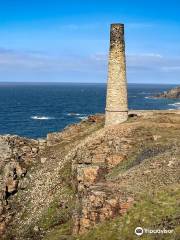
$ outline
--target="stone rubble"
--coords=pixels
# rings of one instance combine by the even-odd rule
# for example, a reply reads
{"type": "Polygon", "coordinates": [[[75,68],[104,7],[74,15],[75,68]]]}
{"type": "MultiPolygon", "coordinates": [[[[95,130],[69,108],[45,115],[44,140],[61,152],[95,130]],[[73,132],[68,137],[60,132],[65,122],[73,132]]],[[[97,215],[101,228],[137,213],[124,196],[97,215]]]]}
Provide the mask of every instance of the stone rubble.
{"type": "Polygon", "coordinates": [[[29,165],[38,160],[38,152],[42,146],[38,144],[38,141],[24,138],[18,136],[4,135],[0,137],[0,171],[2,172],[0,182],[0,235],[5,231],[6,226],[9,222],[13,216],[8,215],[8,210],[12,207],[8,203],[8,198],[12,195],[16,193],[20,189],[24,189],[28,185],[26,177],[27,169],[29,165]]]}

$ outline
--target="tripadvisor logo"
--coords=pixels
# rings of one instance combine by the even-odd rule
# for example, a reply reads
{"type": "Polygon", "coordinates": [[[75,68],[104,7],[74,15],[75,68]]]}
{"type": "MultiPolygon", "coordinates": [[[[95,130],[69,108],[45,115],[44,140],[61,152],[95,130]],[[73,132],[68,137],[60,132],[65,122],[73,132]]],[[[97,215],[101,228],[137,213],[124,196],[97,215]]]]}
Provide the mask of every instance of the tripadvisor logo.
{"type": "Polygon", "coordinates": [[[172,229],[150,229],[144,228],[144,229],[141,227],[136,227],[135,230],[135,234],[138,236],[140,236],[144,234],[172,234],[174,230],[172,229]]]}
{"type": "Polygon", "coordinates": [[[136,235],[141,236],[143,233],[143,228],[139,227],[136,227],[135,232],[136,235]]]}

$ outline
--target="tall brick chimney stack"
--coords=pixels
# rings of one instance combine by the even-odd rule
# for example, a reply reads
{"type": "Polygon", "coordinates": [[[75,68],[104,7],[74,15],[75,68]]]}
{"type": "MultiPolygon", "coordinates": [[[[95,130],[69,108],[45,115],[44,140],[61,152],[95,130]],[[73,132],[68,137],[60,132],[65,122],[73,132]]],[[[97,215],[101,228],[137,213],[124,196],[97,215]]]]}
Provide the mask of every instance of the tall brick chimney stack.
{"type": "Polygon", "coordinates": [[[127,91],[126,68],[125,52],[124,31],[124,24],[111,24],[110,37],[109,63],[108,68],[108,75],[107,90],[106,105],[105,122],[105,126],[117,124],[121,123],[127,120],[128,116],[128,110],[127,91]]]}

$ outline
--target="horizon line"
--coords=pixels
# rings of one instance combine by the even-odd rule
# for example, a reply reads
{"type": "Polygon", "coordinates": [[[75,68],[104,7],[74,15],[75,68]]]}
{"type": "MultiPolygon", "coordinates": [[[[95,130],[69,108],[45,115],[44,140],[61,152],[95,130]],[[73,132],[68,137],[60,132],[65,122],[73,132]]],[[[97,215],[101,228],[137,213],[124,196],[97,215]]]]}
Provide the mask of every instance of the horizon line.
{"type": "MultiPolygon", "coordinates": [[[[105,82],[56,82],[58,81],[50,82],[45,82],[47,81],[43,82],[40,81],[38,82],[31,81],[25,82],[20,81],[14,82],[9,81],[5,82],[1,82],[0,80],[0,84],[108,84],[105,82]]],[[[129,82],[131,83],[127,83],[127,85],[130,84],[137,84],[152,85],[180,85],[180,84],[176,83],[149,83],[133,82],[129,82]]]]}

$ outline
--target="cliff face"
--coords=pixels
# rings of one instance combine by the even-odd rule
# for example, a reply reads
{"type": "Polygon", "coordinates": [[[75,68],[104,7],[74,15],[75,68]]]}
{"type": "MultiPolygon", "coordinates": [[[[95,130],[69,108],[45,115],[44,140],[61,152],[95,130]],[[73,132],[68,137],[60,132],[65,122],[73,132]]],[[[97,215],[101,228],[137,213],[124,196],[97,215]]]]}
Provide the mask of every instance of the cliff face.
{"type": "Polygon", "coordinates": [[[40,146],[38,141],[33,140],[29,140],[16,136],[12,136],[9,135],[5,136],[0,136],[0,171],[1,175],[0,188],[0,234],[4,234],[6,227],[12,220],[14,213],[10,208],[9,201],[10,197],[16,194],[19,189],[24,190],[28,185],[28,178],[26,178],[27,171],[29,167],[37,162],[38,157],[38,153],[40,150],[40,146]]]}
{"type": "Polygon", "coordinates": [[[164,98],[179,99],[180,97],[180,87],[175,87],[177,88],[174,88],[168,91],[166,91],[155,96],[153,97],[156,98],[164,98]]]}
{"type": "Polygon", "coordinates": [[[104,116],[93,116],[79,124],[70,126],[62,132],[49,134],[46,139],[37,141],[13,136],[5,136],[0,138],[1,196],[0,228],[2,238],[10,240],[33,239],[53,240],[66,239],[108,239],[119,239],[119,235],[124,239],[133,239],[135,227],[140,226],[156,228],[174,229],[174,234],[166,239],[177,239],[177,228],[179,220],[178,207],[179,170],[180,146],[180,115],[178,111],[165,112],[161,111],[143,111],[141,112],[131,112],[128,122],[103,129],[104,121],[104,116]]]}

